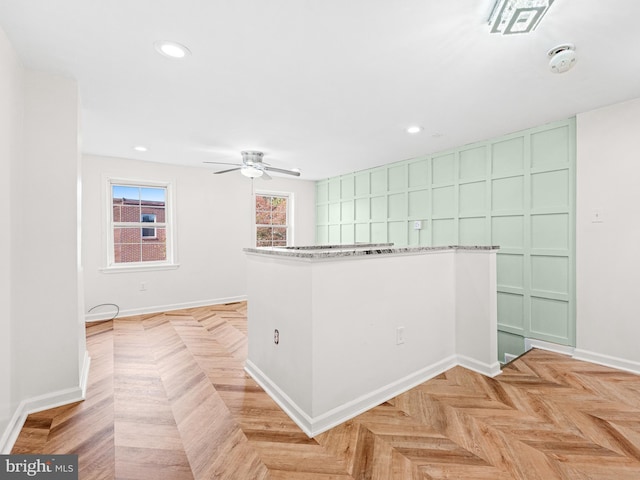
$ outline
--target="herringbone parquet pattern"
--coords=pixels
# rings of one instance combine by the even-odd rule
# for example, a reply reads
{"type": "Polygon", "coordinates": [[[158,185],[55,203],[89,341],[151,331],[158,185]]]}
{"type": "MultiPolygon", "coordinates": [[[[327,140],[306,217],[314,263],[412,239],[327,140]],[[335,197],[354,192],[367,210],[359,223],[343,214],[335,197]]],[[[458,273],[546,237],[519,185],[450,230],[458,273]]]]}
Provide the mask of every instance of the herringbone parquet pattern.
{"type": "Polygon", "coordinates": [[[14,448],[14,453],[79,453],[80,479],[227,479],[234,480],[279,479],[321,480],[329,479],[441,479],[640,480],[640,377],[535,349],[504,368],[503,374],[493,380],[457,367],[313,439],[309,439],[242,370],[246,352],[246,303],[238,303],[121,319],[88,326],[87,336],[92,362],[87,401],[30,415],[14,448]]]}

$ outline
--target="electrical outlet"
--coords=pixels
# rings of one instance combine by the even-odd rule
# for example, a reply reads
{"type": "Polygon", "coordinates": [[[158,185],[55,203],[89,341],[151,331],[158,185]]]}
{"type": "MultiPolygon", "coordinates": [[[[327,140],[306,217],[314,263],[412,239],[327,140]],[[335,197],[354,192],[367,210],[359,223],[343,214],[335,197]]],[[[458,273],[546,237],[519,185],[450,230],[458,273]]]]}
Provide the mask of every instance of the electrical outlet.
{"type": "Polygon", "coordinates": [[[141,282],[140,285],[140,291],[146,291],[147,289],[147,282],[141,282]]]}
{"type": "Polygon", "coordinates": [[[396,332],[396,343],[397,345],[404,344],[405,340],[404,335],[405,327],[397,327],[396,332]]]}
{"type": "Polygon", "coordinates": [[[414,230],[418,230],[422,229],[422,221],[418,220],[417,220],[415,221],[414,222],[414,230]]]}

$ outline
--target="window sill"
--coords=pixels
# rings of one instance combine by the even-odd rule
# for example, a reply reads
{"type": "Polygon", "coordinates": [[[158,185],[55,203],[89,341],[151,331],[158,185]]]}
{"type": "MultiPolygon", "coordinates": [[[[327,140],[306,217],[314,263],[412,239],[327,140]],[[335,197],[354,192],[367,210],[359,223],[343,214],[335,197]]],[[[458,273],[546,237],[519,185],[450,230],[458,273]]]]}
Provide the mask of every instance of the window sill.
{"type": "Polygon", "coordinates": [[[148,271],[174,270],[179,268],[180,264],[159,264],[143,265],[138,264],[134,265],[125,265],[127,266],[120,265],[100,268],[99,272],[109,274],[116,273],[143,272],[148,271]]]}

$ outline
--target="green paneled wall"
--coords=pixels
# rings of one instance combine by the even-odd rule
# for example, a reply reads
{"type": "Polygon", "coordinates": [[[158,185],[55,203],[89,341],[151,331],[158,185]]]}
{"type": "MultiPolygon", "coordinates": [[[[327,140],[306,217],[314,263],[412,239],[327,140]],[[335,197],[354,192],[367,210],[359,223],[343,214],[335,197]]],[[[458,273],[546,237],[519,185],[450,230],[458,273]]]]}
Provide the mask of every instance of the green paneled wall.
{"type": "Polygon", "coordinates": [[[501,247],[497,257],[499,344],[501,361],[504,353],[520,354],[524,349],[523,337],[533,338],[566,345],[575,345],[575,119],[569,119],[422,158],[408,160],[316,182],[316,240],[320,245],[360,242],[392,242],[397,245],[497,245],[501,247]],[[422,229],[414,229],[415,220],[422,221],[422,229]]]}

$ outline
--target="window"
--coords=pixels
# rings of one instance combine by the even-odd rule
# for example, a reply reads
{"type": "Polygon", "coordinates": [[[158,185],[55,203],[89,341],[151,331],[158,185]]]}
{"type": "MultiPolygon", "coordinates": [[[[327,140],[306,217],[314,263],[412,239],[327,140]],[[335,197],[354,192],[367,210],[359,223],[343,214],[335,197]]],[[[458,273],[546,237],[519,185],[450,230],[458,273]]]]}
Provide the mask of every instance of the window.
{"type": "MultiPolygon", "coordinates": [[[[146,213],[142,213],[141,218],[141,223],[156,223],[156,214],[146,213]]],[[[142,228],[142,238],[156,238],[156,228],[142,228]]]]}
{"type": "Polygon", "coordinates": [[[169,202],[170,185],[164,183],[160,184],[152,182],[146,183],[133,183],[125,181],[108,180],[110,207],[108,253],[108,267],[164,266],[173,264],[169,202]]]}
{"type": "Polygon", "coordinates": [[[289,194],[274,194],[256,193],[255,202],[256,245],[259,247],[272,246],[287,246],[291,240],[289,220],[290,198],[289,194]]]}

